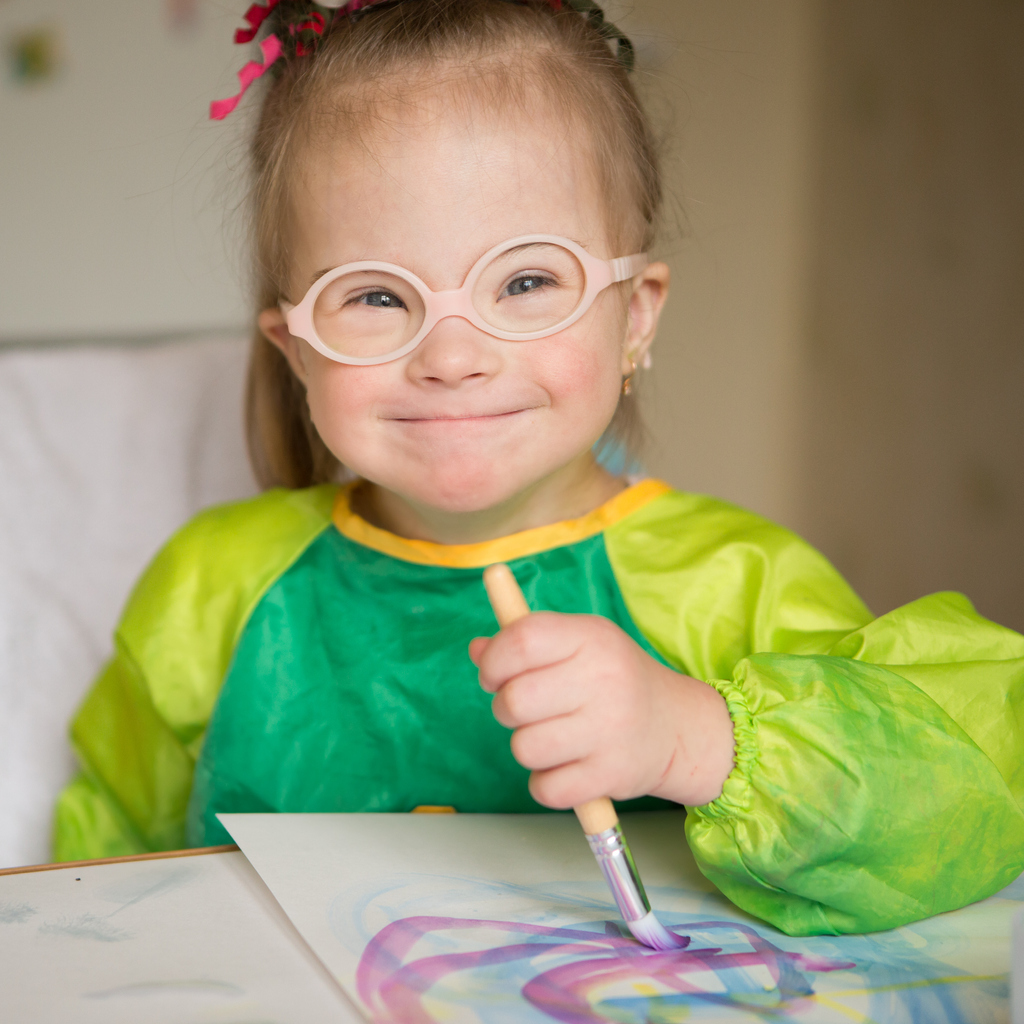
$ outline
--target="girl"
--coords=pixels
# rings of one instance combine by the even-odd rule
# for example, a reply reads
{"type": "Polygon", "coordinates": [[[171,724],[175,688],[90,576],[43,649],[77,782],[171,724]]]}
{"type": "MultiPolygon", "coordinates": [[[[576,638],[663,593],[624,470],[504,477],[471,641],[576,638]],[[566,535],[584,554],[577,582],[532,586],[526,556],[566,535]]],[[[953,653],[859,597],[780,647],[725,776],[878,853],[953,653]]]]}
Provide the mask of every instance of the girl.
{"type": "Polygon", "coordinates": [[[246,16],[254,32],[264,27],[263,60],[242,76],[274,68],[253,140],[253,201],[260,313],[248,387],[253,464],[269,489],[258,499],[203,513],[173,538],[137,585],[117,634],[117,649],[72,726],[83,772],[60,797],[55,854],[65,860],[228,841],[215,813],[226,811],[408,811],[427,804],[485,813],[563,809],[603,795],[639,806],[686,806],[685,835],[701,869],[737,905],[795,935],[890,928],[991,895],[1024,870],[1024,638],[979,617],[963,596],[939,593],[875,619],[820,554],[783,529],[721,502],[611,475],[594,458],[595,443],[628,430],[633,376],[646,362],[668,286],[668,268],[647,260],[661,190],[648,129],[623,67],[605,41],[615,34],[589,0],[391,0],[329,9],[274,0],[246,16]],[[539,613],[486,640],[493,627],[480,570],[507,560],[539,613]],[[342,465],[355,482],[336,484],[342,465]]]}

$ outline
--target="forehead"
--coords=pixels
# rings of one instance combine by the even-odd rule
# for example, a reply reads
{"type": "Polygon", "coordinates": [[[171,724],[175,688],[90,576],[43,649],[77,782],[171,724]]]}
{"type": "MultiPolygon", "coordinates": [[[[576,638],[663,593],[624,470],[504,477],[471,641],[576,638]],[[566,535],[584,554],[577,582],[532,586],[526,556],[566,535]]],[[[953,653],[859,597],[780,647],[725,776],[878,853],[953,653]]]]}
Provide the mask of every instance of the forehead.
{"type": "Polygon", "coordinates": [[[437,265],[466,272],[484,250],[508,238],[535,233],[565,235],[605,258],[621,254],[606,252],[606,227],[589,142],[560,111],[538,94],[513,102],[475,101],[473,96],[438,90],[377,106],[358,126],[340,119],[332,130],[319,132],[309,142],[293,195],[295,255],[299,263],[319,269],[359,259],[383,259],[406,265],[429,281],[437,265]]]}

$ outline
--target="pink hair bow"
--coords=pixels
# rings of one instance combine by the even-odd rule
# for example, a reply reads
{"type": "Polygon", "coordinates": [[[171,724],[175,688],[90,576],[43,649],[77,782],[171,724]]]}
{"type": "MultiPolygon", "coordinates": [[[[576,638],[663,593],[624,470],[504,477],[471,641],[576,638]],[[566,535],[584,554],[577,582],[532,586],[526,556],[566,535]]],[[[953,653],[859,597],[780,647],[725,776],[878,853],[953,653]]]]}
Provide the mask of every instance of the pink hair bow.
{"type": "Polygon", "coordinates": [[[264,58],[262,62],[250,61],[237,73],[241,87],[239,92],[232,97],[211,102],[209,119],[222,120],[235,109],[247,89],[273,65],[282,55],[283,51],[281,42],[276,35],[270,34],[259,44],[264,58]]]}
{"type": "MultiPolygon", "coordinates": [[[[263,61],[249,61],[238,73],[240,89],[234,97],[210,102],[210,119],[223,120],[234,110],[249,87],[268,70],[283,54],[283,46],[277,35],[271,33],[260,44],[263,61]]],[[[263,23],[281,0],[269,0],[264,4],[253,3],[243,17],[250,27],[236,29],[234,40],[236,44],[249,43],[254,39],[263,23]]],[[[325,17],[318,13],[312,13],[307,20],[289,27],[290,34],[294,36],[303,31],[312,31],[321,36],[325,28],[325,17]]],[[[297,45],[296,54],[303,57],[313,49],[301,41],[297,45]]]]}
{"type": "Polygon", "coordinates": [[[252,4],[244,16],[244,20],[249,23],[250,29],[236,29],[234,40],[236,44],[248,43],[254,39],[263,22],[281,0],[267,0],[265,6],[257,3],[252,4]]]}

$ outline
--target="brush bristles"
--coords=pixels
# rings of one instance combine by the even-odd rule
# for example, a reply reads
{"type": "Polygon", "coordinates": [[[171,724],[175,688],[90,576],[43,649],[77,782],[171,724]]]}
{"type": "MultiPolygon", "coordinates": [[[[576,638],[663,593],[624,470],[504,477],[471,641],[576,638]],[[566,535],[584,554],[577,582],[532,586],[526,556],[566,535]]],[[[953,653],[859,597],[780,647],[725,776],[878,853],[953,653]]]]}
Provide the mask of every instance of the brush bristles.
{"type": "Polygon", "coordinates": [[[654,912],[650,911],[640,920],[627,923],[630,930],[636,939],[645,945],[656,950],[665,951],[680,948],[686,945],[686,940],[666,929],[655,916],[654,912]]]}

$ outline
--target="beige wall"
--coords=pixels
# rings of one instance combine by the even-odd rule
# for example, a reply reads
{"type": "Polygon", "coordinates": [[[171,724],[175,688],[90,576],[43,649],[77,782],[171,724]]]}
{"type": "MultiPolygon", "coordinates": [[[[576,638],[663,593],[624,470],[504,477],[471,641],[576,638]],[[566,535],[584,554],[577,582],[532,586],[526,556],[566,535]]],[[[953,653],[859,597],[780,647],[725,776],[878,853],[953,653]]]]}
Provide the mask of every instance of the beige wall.
{"type": "Polygon", "coordinates": [[[623,19],[639,40],[644,64],[639,78],[669,136],[668,177],[670,192],[687,217],[685,237],[667,238],[676,284],[645,391],[654,438],[648,465],[679,486],[720,494],[792,525],[824,550],[878,613],[937,589],[962,589],[991,617],[1024,629],[1024,73],[1024,5],[1000,0],[796,0],[768,4],[742,0],[637,0],[623,19]]]}
{"type": "Polygon", "coordinates": [[[786,522],[795,519],[796,474],[793,413],[798,392],[797,370],[804,312],[805,257],[813,18],[811,4],[796,0],[638,0],[622,20],[638,42],[641,58],[640,85],[666,135],[666,168],[669,193],[669,224],[663,249],[674,272],[673,291],[654,352],[655,369],[642,383],[653,438],[647,465],[679,487],[717,494],[786,522]]]}
{"type": "Polygon", "coordinates": [[[210,99],[236,91],[235,73],[248,54],[232,44],[232,33],[245,7],[244,0],[204,0],[195,29],[171,31],[163,0],[0,0],[0,341],[126,336],[237,327],[247,315],[241,270],[224,211],[233,201],[231,166],[239,165],[245,114],[219,125],[206,119],[210,99]],[[60,68],[51,82],[21,83],[10,73],[8,49],[20,33],[50,29],[59,41],[60,68]]]}
{"type": "Polygon", "coordinates": [[[813,221],[812,328],[808,335],[798,525],[832,557],[878,613],[935,589],[962,589],[986,615],[1024,629],[1024,5],[1003,0],[860,0],[822,3],[819,86],[816,119],[817,183],[813,221]]]}

